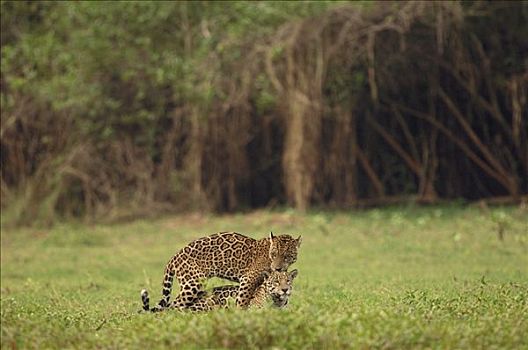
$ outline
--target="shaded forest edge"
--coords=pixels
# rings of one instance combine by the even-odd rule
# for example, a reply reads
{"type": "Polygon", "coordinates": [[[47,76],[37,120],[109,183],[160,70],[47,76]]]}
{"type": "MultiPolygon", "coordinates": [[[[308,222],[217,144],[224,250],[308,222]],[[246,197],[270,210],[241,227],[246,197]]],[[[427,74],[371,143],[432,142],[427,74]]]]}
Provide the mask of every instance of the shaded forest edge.
{"type": "Polygon", "coordinates": [[[351,3],[219,3],[195,2],[80,3],[2,2],[1,131],[1,200],[3,220],[12,224],[51,223],[58,217],[82,217],[88,220],[183,210],[229,211],[284,204],[304,210],[312,206],[342,208],[393,202],[407,197],[427,204],[446,199],[522,198],[528,191],[528,6],[526,2],[385,2],[362,5],[351,3]]]}

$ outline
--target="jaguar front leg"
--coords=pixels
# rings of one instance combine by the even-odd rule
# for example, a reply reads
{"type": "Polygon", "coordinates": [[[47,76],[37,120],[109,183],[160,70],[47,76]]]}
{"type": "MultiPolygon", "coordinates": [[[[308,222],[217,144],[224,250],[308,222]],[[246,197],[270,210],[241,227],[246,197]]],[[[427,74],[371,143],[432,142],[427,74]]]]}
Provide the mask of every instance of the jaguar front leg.
{"type": "Polygon", "coordinates": [[[264,283],[265,278],[267,275],[263,273],[259,273],[246,276],[240,279],[240,282],[238,292],[236,299],[236,305],[241,308],[245,309],[250,306],[250,302],[254,295],[258,287],[264,283]]]}

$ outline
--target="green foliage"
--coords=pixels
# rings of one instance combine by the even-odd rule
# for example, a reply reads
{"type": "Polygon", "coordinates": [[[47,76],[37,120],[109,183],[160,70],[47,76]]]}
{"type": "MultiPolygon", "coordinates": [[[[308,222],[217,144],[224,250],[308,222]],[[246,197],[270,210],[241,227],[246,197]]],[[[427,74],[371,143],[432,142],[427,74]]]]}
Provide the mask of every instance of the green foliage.
{"type": "Polygon", "coordinates": [[[273,29],[285,21],[312,15],[323,10],[329,5],[325,2],[293,3],[258,3],[236,2],[221,3],[195,2],[133,2],[29,3],[2,2],[2,17],[7,19],[2,31],[6,33],[2,41],[2,72],[11,91],[19,91],[51,104],[55,111],[65,111],[75,119],[84,134],[104,139],[115,138],[122,134],[133,134],[137,144],[152,146],[163,129],[163,121],[170,118],[171,106],[192,102],[206,109],[214,93],[207,81],[219,73],[217,64],[204,67],[204,62],[214,50],[221,54],[223,60],[237,60],[234,42],[247,41],[273,29]],[[230,56],[221,53],[229,50],[230,56]]]}
{"type": "MultiPolygon", "coordinates": [[[[138,190],[130,183],[118,185],[115,180],[124,177],[123,173],[138,177],[134,172],[149,165],[152,170],[160,163],[164,150],[179,147],[174,144],[165,144],[169,127],[179,123],[183,124],[179,139],[188,140],[187,125],[194,116],[205,122],[212,113],[214,103],[228,98],[228,94],[219,87],[229,65],[236,76],[245,44],[273,31],[286,21],[314,15],[335,4],[326,2],[290,3],[266,2],[148,2],[24,2],[2,1],[2,47],[1,54],[2,88],[0,93],[2,114],[2,174],[2,205],[8,212],[3,218],[14,224],[33,224],[36,212],[43,212],[49,222],[58,214],[90,217],[95,206],[107,204],[109,197],[124,202],[138,190]],[[61,160],[76,147],[83,149],[85,158],[94,159],[91,167],[80,164],[64,164],[61,160]],[[110,160],[108,155],[115,149],[126,150],[127,163],[137,170],[118,169],[115,159],[110,160]],[[48,171],[57,174],[59,189],[41,185],[48,171]],[[32,188],[49,188],[49,192],[40,196],[34,195],[32,188]],[[48,139],[60,139],[55,147],[44,147],[48,139]],[[185,108],[185,114],[174,117],[177,108],[185,108]],[[62,173],[64,168],[73,169],[76,175],[62,173]],[[135,167],[139,157],[143,165],[135,167]],[[105,187],[107,193],[95,193],[105,187]],[[104,172],[99,179],[93,174],[104,172]],[[49,162],[56,164],[55,168],[48,167],[49,162]]],[[[276,104],[267,79],[263,74],[256,104],[259,109],[268,112],[276,104]]],[[[171,159],[162,160],[169,164],[182,160],[182,151],[171,159]]],[[[173,182],[167,174],[161,182],[173,182]]],[[[150,189],[158,185],[150,183],[150,189]]]]}
{"type": "Polygon", "coordinates": [[[244,215],[208,216],[190,215],[107,226],[59,225],[49,230],[30,229],[4,230],[2,234],[1,348],[167,348],[278,348],[282,349],[363,348],[488,348],[517,349],[526,347],[528,284],[527,266],[528,224],[526,212],[518,208],[500,208],[489,211],[461,207],[395,208],[358,212],[315,212],[303,215],[291,210],[251,213],[244,215]],[[140,304],[139,291],[146,287],[151,291],[153,303],[158,295],[164,264],[173,253],[194,238],[213,232],[229,229],[261,237],[271,231],[303,235],[303,243],[296,267],[299,271],[289,307],[284,310],[269,309],[244,311],[232,309],[202,314],[167,312],[156,314],[137,314],[140,304]],[[497,219],[508,224],[502,241],[497,238],[497,219]]]}

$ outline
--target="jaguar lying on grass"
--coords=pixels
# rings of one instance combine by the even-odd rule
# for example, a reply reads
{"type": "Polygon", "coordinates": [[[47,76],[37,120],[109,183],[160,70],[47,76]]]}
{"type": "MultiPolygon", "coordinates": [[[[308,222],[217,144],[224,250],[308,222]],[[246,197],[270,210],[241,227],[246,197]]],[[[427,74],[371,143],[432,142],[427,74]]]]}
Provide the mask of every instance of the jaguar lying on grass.
{"type": "Polygon", "coordinates": [[[247,308],[256,290],[263,282],[263,274],[273,271],[286,271],[290,265],[296,261],[298,249],[301,243],[301,236],[296,239],[288,235],[282,235],[274,236],[271,232],[269,237],[258,240],[233,232],[221,232],[195,240],[175,254],[166,265],[162,291],[163,295],[157,306],[149,310],[158,311],[167,308],[187,309],[198,299],[205,295],[202,283],[205,279],[216,277],[238,282],[236,297],[236,305],[243,308],[247,308]],[[179,294],[171,304],[169,303],[174,277],[178,280],[180,288],[179,294]]]}
{"type": "MultiPolygon", "coordinates": [[[[267,276],[262,284],[258,287],[250,301],[248,306],[259,308],[265,306],[269,299],[272,303],[274,307],[283,308],[288,304],[292,289],[292,285],[293,281],[299,272],[295,269],[290,272],[278,271],[273,271],[267,276]]],[[[192,311],[208,311],[220,307],[227,307],[230,299],[236,298],[239,287],[234,285],[228,285],[213,288],[209,295],[203,295],[187,308],[192,311]]],[[[149,311],[149,298],[147,290],[142,290],[141,295],[143,306],[143,310],[149,311]]]]}

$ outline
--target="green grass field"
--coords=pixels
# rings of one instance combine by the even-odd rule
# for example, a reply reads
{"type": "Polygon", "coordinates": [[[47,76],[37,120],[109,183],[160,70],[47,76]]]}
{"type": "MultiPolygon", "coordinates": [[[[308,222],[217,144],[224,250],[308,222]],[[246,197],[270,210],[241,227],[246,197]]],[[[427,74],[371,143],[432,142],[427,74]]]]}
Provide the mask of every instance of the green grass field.
{"type": "Polygon", "coordinates": [[[484,210],[473,207],[454,206],[423,208],[410,207],[350,212],[317,212],[301,214],[289,210],[221,216],[184,215],[160,219],[108,225],[63,224],[50,229],[3,229],[1,244],[1,349],[94,348],[170,348],[174,349],[229,348],[315,349],[358,348],[406,349],[411,348],[520,349],[528,346],[528,211],[518,208],[499,208],[484,210]],[[180,248],[193,239],[223,230],[234,230],[256,238],[265,237],[271,229],[274,233],[303,234],[303,241],[295,267],[299,272],[288,308],[280,310],[270,308],[248,311],[231,309],[199,314],[172,311],[156,314],[136,313],[140,308],[139,292],[143,288],[149,288],[152,304],[158,300],[164,264],[180,248]]]}

